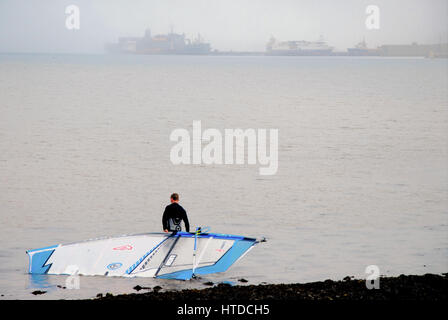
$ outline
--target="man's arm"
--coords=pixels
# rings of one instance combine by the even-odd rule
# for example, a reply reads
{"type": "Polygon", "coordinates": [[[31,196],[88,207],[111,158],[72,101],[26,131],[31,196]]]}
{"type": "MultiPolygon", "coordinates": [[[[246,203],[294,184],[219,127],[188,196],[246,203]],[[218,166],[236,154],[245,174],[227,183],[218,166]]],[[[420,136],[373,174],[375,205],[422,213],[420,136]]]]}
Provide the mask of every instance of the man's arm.
{"type": "Polygon", "coordinates": [[[163,214],[162,219],[162,223],[164,232],[168,232],[168,225],[167,208],[169,207],[166,207],[163,214]]]}
{"type": "Polygon", "coordinates": [[[189,221],[185,210],[183,210],[183,212],[184,218],[183,218],[185,225],[186,231],[189,232],[190,228],[189,221]]]}

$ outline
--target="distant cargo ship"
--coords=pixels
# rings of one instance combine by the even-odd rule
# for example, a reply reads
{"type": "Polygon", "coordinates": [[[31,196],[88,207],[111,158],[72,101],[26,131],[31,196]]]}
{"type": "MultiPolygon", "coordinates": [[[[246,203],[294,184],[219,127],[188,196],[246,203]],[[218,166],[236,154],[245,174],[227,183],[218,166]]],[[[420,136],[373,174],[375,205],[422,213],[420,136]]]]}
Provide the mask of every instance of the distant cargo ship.
{"type": "Polygon", "coordinates": [[[353,56],[378,56],[380,53],[378,49],[376,49],[368,48],[366,43],[364,39],[360,42],[353,48],[347,48],[348,55],[353,56]]]}
{"type": "Polygon", "coordinates": [[[210,44],[203,42],[200,36],[193,40],[187,39],[184,34],[178,34],[171,32],[171,33],[152,36],[150,31],[148,28],[142,38],[136,37],[119,38],[118,43],[110,44],[106,45],[107,51],[114,53],[126,53],[149,54],[209,54],[211,50],[210,44]]]}
{"type": "Polygon", "coordinates": [[[385,56],[408,57],[417,57],[440,58],[448,58],[448,43],[444,43],[424,45],[413,43],[409,45],[383,45],[379,47],[380,55],[385,56]]]}
{"type": "Polygon", "coordinates": [[[278,41],[272,37],[267,44],[266,49],[266,54],[271,55],[286,55],[290,56],[323,55],[331,55],[333,48],[329,46],[321,39],[318,41],[313,42],[301,40],[299,41],[278,41]]]}

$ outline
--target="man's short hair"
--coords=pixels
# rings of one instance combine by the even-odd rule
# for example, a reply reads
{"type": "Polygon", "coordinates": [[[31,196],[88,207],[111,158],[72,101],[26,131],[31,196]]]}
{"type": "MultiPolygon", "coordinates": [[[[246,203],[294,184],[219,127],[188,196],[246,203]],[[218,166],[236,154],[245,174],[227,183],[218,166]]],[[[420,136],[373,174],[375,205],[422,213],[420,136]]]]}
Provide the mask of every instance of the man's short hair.
{"type": "Polygon", "coordinates": [[[179,199],[179,195],[176,193],[172,193],[174,194],[171,194],[170,198],[175,201],[178,201],[179,199]]]}

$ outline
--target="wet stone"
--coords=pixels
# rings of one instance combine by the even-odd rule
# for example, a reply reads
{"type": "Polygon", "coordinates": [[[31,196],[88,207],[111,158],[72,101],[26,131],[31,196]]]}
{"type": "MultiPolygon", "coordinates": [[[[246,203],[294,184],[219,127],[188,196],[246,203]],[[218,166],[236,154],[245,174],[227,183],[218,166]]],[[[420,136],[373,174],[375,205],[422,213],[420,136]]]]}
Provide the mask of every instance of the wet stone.
{"type": "Polygon", "coordinates": [[[37,291],[33,291],[32,294],[35,295],[39,295],[44,294],[47,292],[45,291],[35,290],[37,291]]]}
{"type": "Polygon", "coordinates": [[[147,290],[151,290],[151,288],[149,287],[143,287],[139,285],[138,285],[133,288],[133,289],[137,291],[143,290],[143,289],[147,290]]]}
{"type": "Polygon", "coordinates": [[[232,287],[231,284],[227,283],[219,283],[217,287],[222,288],[232,287]]]}

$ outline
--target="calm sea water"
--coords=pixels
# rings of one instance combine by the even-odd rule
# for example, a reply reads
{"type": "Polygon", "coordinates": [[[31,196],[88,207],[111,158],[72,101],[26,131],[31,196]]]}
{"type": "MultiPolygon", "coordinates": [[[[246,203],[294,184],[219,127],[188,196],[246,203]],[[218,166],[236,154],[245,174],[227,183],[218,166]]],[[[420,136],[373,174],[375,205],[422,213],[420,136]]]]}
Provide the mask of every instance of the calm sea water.
{"type": "Polygon", "coordinates": [[[249,284],[303,282],[342,278],[348,275],[364,278],[366,265],[377,265],[384,276],[448,272],[448,60],[365,58],[141,56],[0,55],[0,299],[73,299],[94,297],[98,292],[127,293],[136,285],[178,289],[203,286],[202,282],[249,280],[249,284]],[[81,277],[79,290],[63,290],[66,276],[31,277],[27,273],[28,259],[24,250],[98,237],[161,231],[161,214],[171,192],[178,192],[193,226],[210,226],[213,232],[269,238],[268,242],[259,245],[226,273],[208,276],[200,281],[181,281],[95,277],[81,277]],[[171,146],[169,135],[176,128],[192,129],[193,120],[201,120],[203,128],[277,128],[279,132],[279,169],[275,176],[259,176],[258,165],[173,165],[169,157],[171,146]],[[49,291],[40,297],[30,294],[37,289],[49,291]]]}

